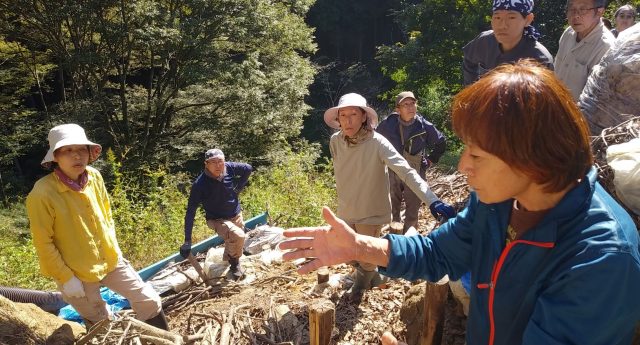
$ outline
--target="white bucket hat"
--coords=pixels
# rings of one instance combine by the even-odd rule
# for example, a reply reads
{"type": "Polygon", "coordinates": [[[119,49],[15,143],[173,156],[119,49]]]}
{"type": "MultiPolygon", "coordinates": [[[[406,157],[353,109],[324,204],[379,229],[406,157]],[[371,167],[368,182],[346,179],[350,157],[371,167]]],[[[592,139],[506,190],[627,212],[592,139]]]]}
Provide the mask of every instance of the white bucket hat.
{"type": "Polygon", "coordinates": [[[340,98],[337,106],[327,109],[324,114],[324,122],[330,127],[336,129],[340,129],[340,125],[338,119],[338,112],[340,108],[351,106],[359,107],[365,111],[368,119],[367,122],[374,130],[378,123],[378,116],[375,110],[367,106],[365,98],[357,93],[349,93],[344,95],[340,98]]]}
{"type": "Polygon", "coordinates": [[[73,145],[87,145],[91,146],[90,155],[90,163],[96,160],[100,154],[102,149],[100,145],[92,142],[87,139],[84,129],[80,126],[76,124],[64,124],[52,128],[49,132],[48,137],[49,145],[49,149],[41,164],[44,168],[50,168],[52,162],[54,158],[54,151],[64,146],[73,145]]]}

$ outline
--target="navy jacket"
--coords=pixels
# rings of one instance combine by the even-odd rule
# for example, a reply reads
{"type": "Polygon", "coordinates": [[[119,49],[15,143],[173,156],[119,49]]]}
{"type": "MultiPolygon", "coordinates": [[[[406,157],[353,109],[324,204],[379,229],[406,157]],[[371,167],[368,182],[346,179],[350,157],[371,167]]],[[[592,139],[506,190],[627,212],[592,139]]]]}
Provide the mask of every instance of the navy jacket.
{"type": "Polygon", "coordinates": [[[228,219],[237,215],[241,210],[238,195],[246,185],[249,177],[252,171],[251,165],[245,163],[225,162],[225,174],[221,182],[205,174],[204,171],[197,177],[192,186],[188,201],[185,219],[185,241],[191,241],[191,235],[196,211],[200,204],[204,207],[206,219],[228,219]]]}
{"type": "Polygon", "coordinates": [[[530,38],[523,37],[513,49],[505,53],[501,51],[500,46],[492,30],[489,30],[482,33],[463,47],[463,69],[464,85],[468,85],[476,81],[487,72],[501,64],[508,63],[513,63],[520,59],[528,58],[536,60],[550,69],[554,70],[553,58],[547,49],[539,42],[530,38]]]}
{"type": "Polygon", "coordinates": [[[467,332],[467,344],[512,345],[523,344],[532,345],[547,344],[614,345],[631,343],[635,326],[640,318],[640,260],[638,231],[628,214],[602,188],[596,181],[596,171],[592,168],[586,177],[573,189],[569,191],[556,207],[550,210],[539,224],[508,245],[505,241],[513,200],[497,204],[483,204],[473,193],[468,207],[457,216],[426,237],[420,236],[409,237],[390,235],[390,260],[385,273],[392,277],[401,277],[412,280],[423,278],[435,282],[446,274],[454,281],[470,269],[472,290],[467,332]]]}
{"type": "Polygon", "coordinates": [[[386,138],[400,154],[408,153],[412,155],[422,154],[433,163],[437,163],[446,149],[446,140],[442,133],[436,129],[434,125],[425,119],[420,114],[416,114],[415,121],[409,126],[401,126],[404,130],[404,143],[401,139],[399,130],[400,126],[398,113],[394,112],[381,122],[375,130],[386,138]],[[426,150],[431,150],[428,156],[424,154],[426,150]]]}

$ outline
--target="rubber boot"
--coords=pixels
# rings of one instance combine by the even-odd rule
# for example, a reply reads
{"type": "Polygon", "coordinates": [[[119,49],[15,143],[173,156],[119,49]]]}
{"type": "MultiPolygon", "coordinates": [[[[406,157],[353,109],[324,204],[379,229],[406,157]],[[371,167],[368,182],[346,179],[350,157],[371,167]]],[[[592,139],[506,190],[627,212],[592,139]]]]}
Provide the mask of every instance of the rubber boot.
{"type": "Polygon", "coordinates": [[[169,330],[168,322],[165,315],[163,310],[161,310],[160,313],[153,317],[144,321],[146,323],[157,328],[165,330],[169,330]]]}
{"type": "Polygon", "coordinates": [[[359,266],[356,271],[354,283],[347,292],[353,295],[357,295],[362,294],[363,291],[371,288],[371,281],[374,275],[377,274],[377,271],[366,271],[359,266]]]}
{"type": "Polygon", "coordinates": [[[230,265],[230,271],[232,274],[232,279],[236,281],[244,278],[244,272],[241,266],[239,260],[240,262],[239,258],[230,258],[228,261],[230,265]]]}
{"type": "Polygon", "coordinates": [[[386,276],[382,275],[376,270],[371,280],[371,287],[378,287],[382,285],[387,283],[389,280],[390,279],[386,276]]]}

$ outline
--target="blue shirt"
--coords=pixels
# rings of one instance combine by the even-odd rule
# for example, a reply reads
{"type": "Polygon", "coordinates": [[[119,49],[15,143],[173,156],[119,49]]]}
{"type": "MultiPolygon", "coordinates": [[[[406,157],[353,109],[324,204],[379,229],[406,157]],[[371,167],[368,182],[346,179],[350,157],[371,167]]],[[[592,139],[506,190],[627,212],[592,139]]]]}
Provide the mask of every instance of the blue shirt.
{"type": "Polygon", "coordinates": [[[599,345],[630,344],[636,323],[640,320],[640,261],[638,232],[631,218],[603,189],[596,181],[596,172],[593,167],[588,175],[545,215],[541,222],[507,246],[505,242],[513,200],[495,204],[483,204],[473,193],[468,207],[457,216],[426,237],[420,236],[409,237],[390,235],[390,257],[388,267],[381,270],[391,277],[401,277],[412,280],[421,278],[436,282],[447,273],[452,280],[471,270],[471,299],[466,338],[468,344],[510,345],[519,344],[564,344],[599,345]]]}
{"type": "Polygon", "coordinates": [[[246,185],[249,177],[252,171],[251,165],[245,163],[225,162],[225,173],[223,177],[220,181],[207,175],[204,171],[197,177],[192,186],[187,206],[185,218],[185,241],[191,241],[191,235],[196,211],[201,204],[205,211],[205,216],[207,220],[212,219],[230,219],[237,215],[241,210],[238,195],[246,185]]]}

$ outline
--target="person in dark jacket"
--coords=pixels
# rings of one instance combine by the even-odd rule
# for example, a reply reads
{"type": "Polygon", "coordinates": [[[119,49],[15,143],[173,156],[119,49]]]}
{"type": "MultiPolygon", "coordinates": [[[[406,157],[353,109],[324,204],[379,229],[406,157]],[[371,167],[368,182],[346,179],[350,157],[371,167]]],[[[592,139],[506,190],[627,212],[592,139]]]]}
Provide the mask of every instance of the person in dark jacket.
{"type": "MultiPolygon", "coordinates": [[[[640,241],[636,227],[630,216],[598,183],[591,150],[588,124],[573,101],[571,93],[550,70],[530,61],[522,61],[512,65],[506,64],[498,67],[458,94],[452,104],[452,128],[465,144],[458,168],[467,176],[469,185],[473,190],[468,205],[461,213],[427,236],[408,236],[388,235],[381,239],[357,234],[327,208],[323,212],[328,226],[286,230],[284,236],[297,238],[280,243],[281,250],[294,249],[283,256],[285,260],[308,257],[315,258],[297,269],[300,273],[350,260],[366,261],[377,265],[387,276],[437,281],[446,274],[454,279],[471,270],[471,301],[466,333],[467,344],[509,345],[526,344],[570,344],[593,345],[631,344],[635,325],[640,319],[640,241]]],[[[383,337],[382,344],[398,344],[388,332],[383,337]]]]}
{"type": "Polygon", "coordinates": [[[491,29],[482,33],[463,47],[463,82],[465,86],[474,82],[484,74],[499,65],[505,63],[513,63],[520,59],[532,58],[549,68],[554,70],[553,57],[549,52],[538,40],[540,35],[531,24],[534,19],[533,9],[534,5],[534,0],[494,0],[492,8],[491,29]]]}
{"type": "Polygon", "coordinates": [[[230,265],[230,271],[234,280],[243,279],[244,273],[240,264],[245,239],[244,224],[238,195],[245,188],[252,170],[251,165],[244,163],[226,162],[224,154],[220,149],[211,149],[205,152],[204,170],[196,179],[192,186],[186,210],[184,230],[185,239],[183,244],[180,248],[180,254],[186,258],[191,254],[192,231],[196,210],[201,204],[204,209],[208,227],[214,230],[225,242],[225,247],[223,255],[223,259],[228,261],[230,265]]]}
{"type": "MultiPolygon", "coordinates": [[[[426,169],[438,162],[440,158],[446,149],[446,141],[444,135],[436,129],[434,125],[428,121],[421,115],[417,113],[417,100],[412,92],[407,91],[397,94],[395,101],[395,112],[392,113],[377,126],[376,131],[385,136],[398,152],[402,154],[412,168],[419,172],[420,176],[425,179],[426,169]]],[[[389,178],[392,212],[392,221],[401,223],[400,208],[403,198],[405,202],[405,217],[403,229],[403,234],[412,226],[417,228],[418,218],[418,212],[422,202],[406,185],[396,174],[390,171],[389,178]]],[[[434,217],[439,218],[437,213],[432,211],[434,217]]]]}

